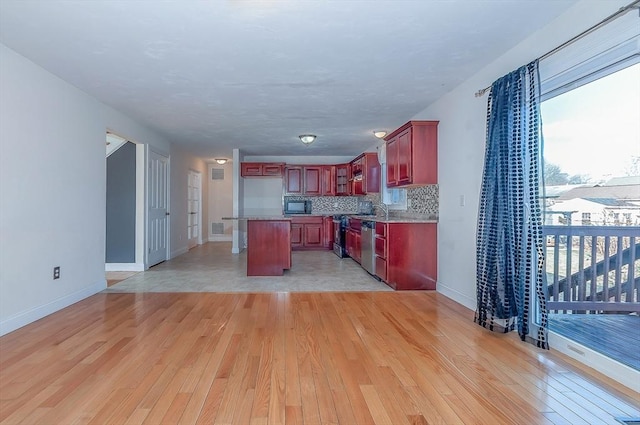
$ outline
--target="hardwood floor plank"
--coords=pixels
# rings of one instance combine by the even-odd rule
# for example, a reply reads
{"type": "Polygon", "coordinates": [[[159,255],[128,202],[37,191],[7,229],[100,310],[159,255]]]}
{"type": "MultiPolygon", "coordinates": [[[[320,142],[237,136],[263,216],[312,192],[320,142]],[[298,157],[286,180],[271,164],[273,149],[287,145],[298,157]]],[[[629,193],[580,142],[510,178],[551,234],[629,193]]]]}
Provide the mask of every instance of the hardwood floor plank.
{"type": "Polygon", "coordinates": [[[640,395],[582,367],[554,350],[541,350],[519,341],[515,334],[493,334],[473,323],[470,311],[435,292],[203,294],[198,293],[99,294],[0,338],[0,424],[228,424],[257,425],[326,424],[357,425],[386,424],[551,424],[616,423],[614,417],[640,415],[640,395]]]}
{"type": "Polygon", "coordinates": [[[165,414],[160,422],[162,424],[172,425],[173,424],[182,423],[181,418],[184,412],[190,398],[192,394],[188,393],[178,393],[171,402],[165,414]]]}
{"type": "Polygon", "coordinates": [[[127,425],[142,425],[149,413],[149,409],[136,409],[128,418],[124,424],[127,425]]]}
{"type": "Polygon", "coordinates": [[[268,422],[273,425],[285,425],[286,419],[285,407],[286,403],[286,357],[286,326],[285,322],[287,307],[287,295],[280,293],[273,299],[270,310],[274,316],[273,350],[270,366],[270,395],[268,409],[268,422]]]}
{"type": "Polygon", "coordinates": [[[210,389],[202,405],[202,408],[197,413],[197,419],[196,424],[201,425],[208,425],[214,423],[215,419],[217,415],[222,398],[227,386],[228,380],[226,379],[215,379],[212,384],[210,389]]]}
{"type": "Polygon", "coordinates": [[[295,331],[293,327],[286,327],[285,332],[285,405],[290,406],[301,406],[302,400],[300,389],[300,383],[297,357],[295,331]]]}
{"type": "Polygon", "coordinates": [[[390,425],[394,424],[384,407],[377,390],[374,385],[361,385],[360,389],[365,399],[372,417],[376,425],[390,425]]]}
{"type": "MultiPolygon", "coordinates": [[[[185,368],[181,368],[176,371],[172,378],[164,388],[162,392],[153,405],[147,417],[144,422],[144,424],[153,425],[158,424],[163,422],[163,418],[169,413],[169,415],[174,414],[168,410],[173,406],[173,402],[179,394],[179,390],[188,375],[189,370],[185,368]]],[[[179,403],[174,407],[179,408],[181,404],[179,403]]],[[[184,397],[178,402],[186,401],[184,397]]],[[[178,413],[181,415],[182,411],[178,413]]]]}

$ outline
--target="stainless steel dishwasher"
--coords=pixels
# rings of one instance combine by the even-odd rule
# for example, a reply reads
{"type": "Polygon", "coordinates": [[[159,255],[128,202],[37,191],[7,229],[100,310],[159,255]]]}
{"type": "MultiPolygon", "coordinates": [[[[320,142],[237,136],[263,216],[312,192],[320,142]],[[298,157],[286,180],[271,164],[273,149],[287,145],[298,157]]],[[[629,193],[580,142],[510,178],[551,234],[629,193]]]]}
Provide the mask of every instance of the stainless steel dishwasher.
{"type": "Polygon", "coordinates": [[[361,227],[361,266],[368,272],[374,276],[376,275],[375,264],[375,221],[364,221],[363,219],[361,227]]]}

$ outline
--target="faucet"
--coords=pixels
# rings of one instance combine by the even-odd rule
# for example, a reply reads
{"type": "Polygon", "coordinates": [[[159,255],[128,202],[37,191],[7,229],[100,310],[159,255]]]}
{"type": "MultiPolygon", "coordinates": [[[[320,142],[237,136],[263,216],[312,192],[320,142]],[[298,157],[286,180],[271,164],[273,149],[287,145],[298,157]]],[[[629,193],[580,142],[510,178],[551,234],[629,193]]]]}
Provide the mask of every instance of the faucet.
{"type": "Polygon", "coordinates": [[[381,203],[377,205],[384,213],[385,215],[385,220],[388,220],[389,216],[389,212],[388,205],[381,202],[381,203]]]}

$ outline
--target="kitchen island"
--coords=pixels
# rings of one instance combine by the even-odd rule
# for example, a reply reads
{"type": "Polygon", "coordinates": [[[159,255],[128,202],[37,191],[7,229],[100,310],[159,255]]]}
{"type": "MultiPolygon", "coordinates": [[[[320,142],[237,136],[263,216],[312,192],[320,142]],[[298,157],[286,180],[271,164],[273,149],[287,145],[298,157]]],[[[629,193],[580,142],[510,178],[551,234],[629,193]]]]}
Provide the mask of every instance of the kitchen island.
{"type": "Polygon", "coordinates": [[[291,269],[291,219],[286,217],[223,217],[223,220],[247,220],[247,276],[283,276],[284,270],[291,269]]]}

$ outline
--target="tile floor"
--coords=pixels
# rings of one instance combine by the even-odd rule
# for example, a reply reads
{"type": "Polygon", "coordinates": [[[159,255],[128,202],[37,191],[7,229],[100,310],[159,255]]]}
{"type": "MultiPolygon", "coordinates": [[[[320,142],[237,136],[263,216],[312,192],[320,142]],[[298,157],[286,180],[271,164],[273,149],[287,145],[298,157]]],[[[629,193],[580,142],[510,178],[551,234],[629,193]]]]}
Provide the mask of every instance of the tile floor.
{"type": "Polygon", "coordinates": [[[140,272],[136,271],[109,271],[111,272],[106,272],[107,286],[111,286],[132,276],[140,272]]]}
{"type": "Polygon", "coordinates": [[[393,291],[390,287],[370,275],[350,258],[339,259],[332,251],[294,251],[292,257],[292,268],[280,277],[246,277],[246,253],[231,254],[231,242],[210,242],[194,248],[187,253],[157,265],[144,272],[139,272],[132,276],[107,288],[104,292],[282,292],[359,291],[393,291]]]}

